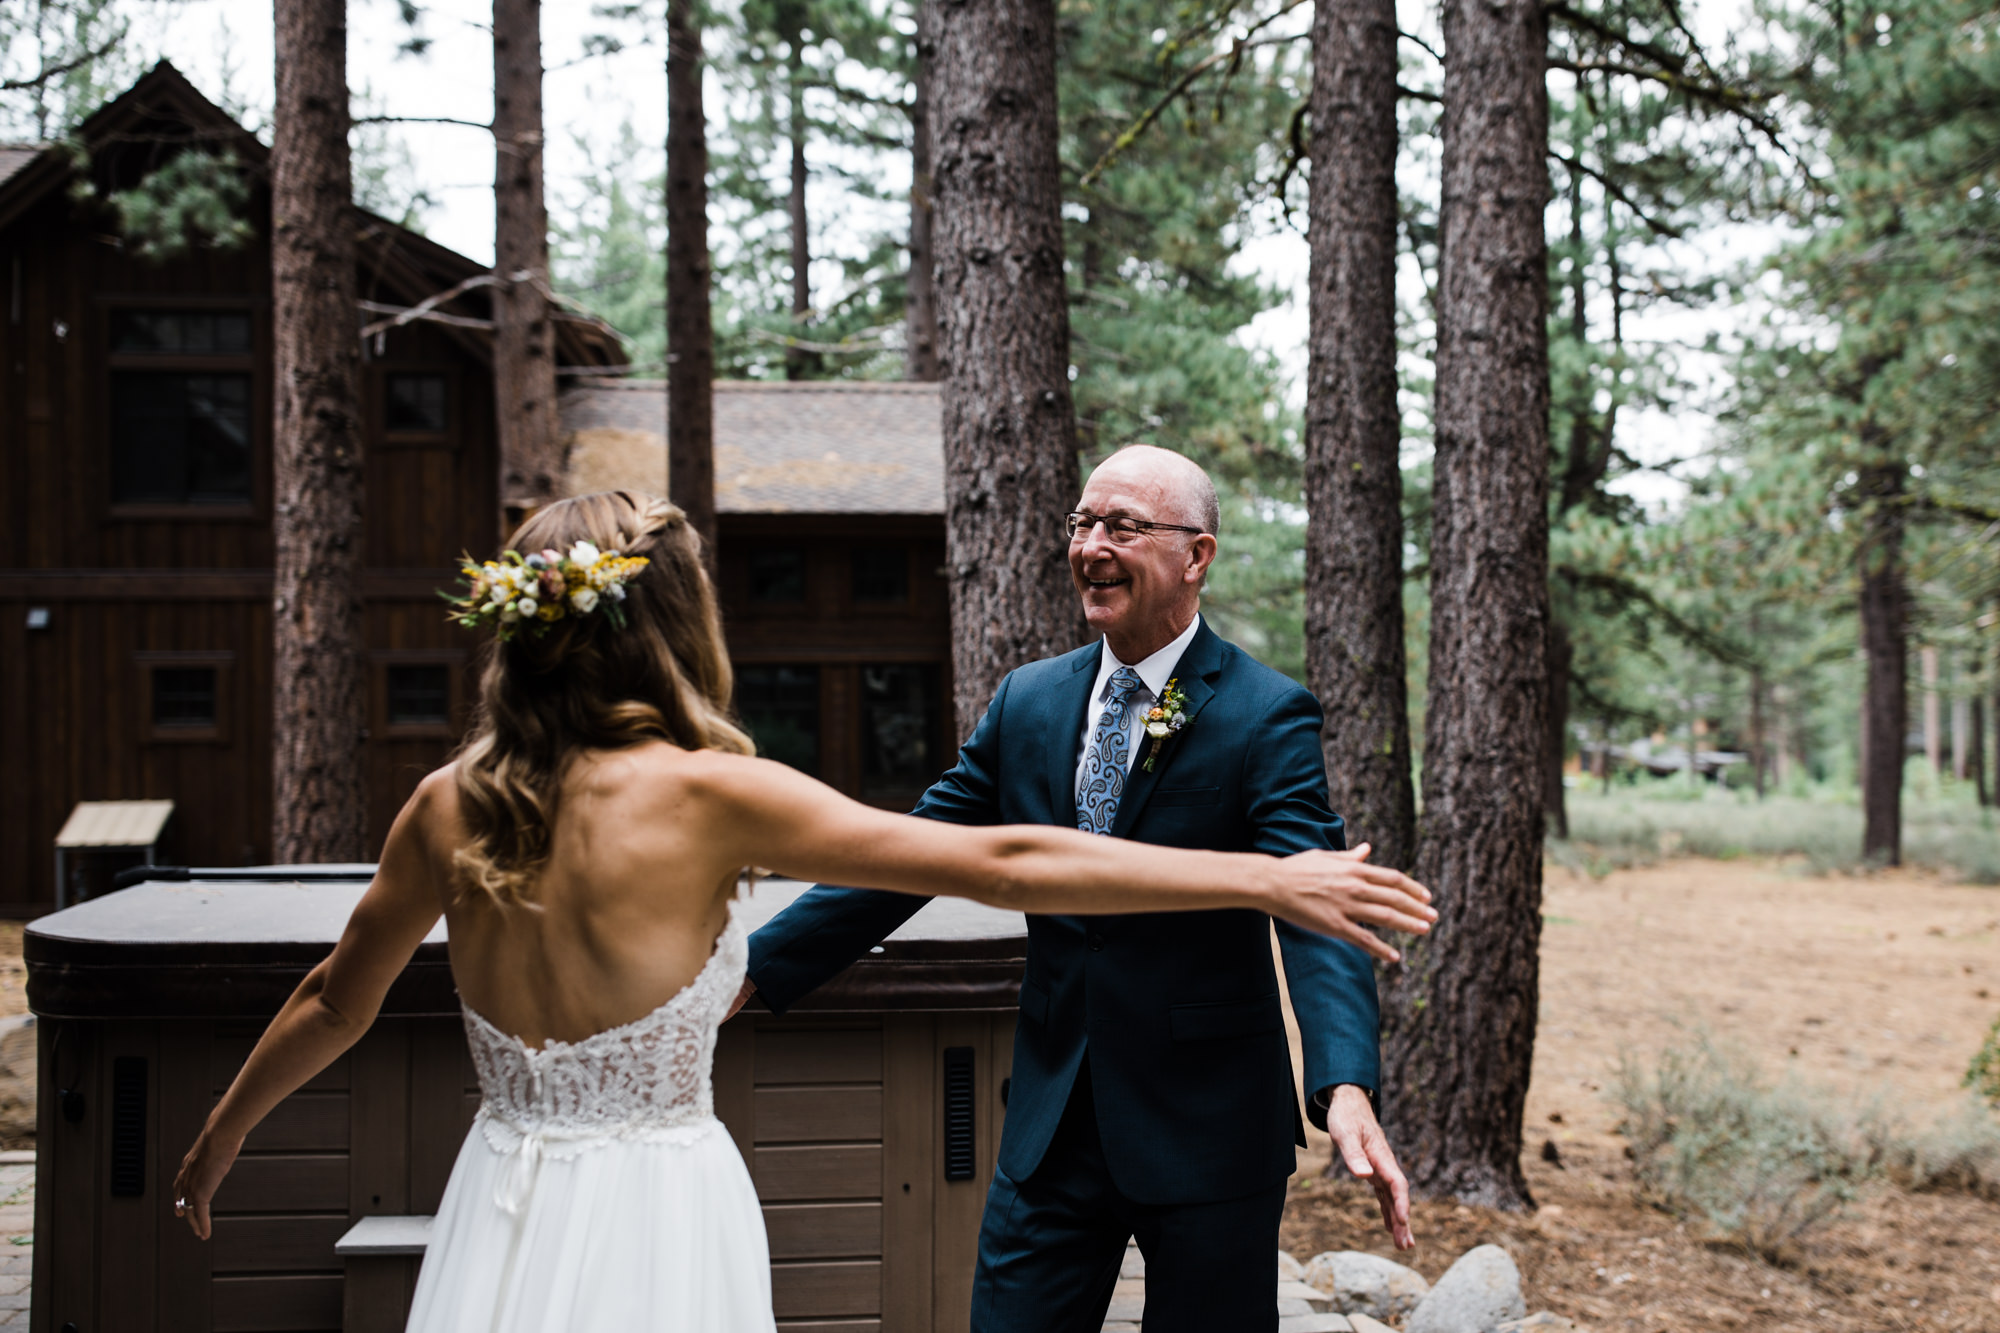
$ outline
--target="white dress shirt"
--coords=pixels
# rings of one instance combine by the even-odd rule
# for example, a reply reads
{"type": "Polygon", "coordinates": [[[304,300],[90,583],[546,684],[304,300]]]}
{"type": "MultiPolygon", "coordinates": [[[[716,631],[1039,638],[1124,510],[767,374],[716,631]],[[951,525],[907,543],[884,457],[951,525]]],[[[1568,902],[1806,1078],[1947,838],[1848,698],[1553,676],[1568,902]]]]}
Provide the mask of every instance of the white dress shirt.
{"type": "Polygon", "coordinates": [[[1198,613],[1188,627],[1173,640],[1138,663],[1127,664],[1119,660],[1106,640],[1103,645],[1100,663],[1078,746],[1078,758],[1074,788],[1080,795],[1091,738],[1106,706],[1110,678],[1120,667],[1130,665],[1143,684],[1128,698],[1124,726],[1127,735],[1129,763],[1135,767],[1141,758],[1141,748],[1136,735],[1137,721],[1162,695],[1188,645],[1201,626],[1201,619],[1198,613]]]}

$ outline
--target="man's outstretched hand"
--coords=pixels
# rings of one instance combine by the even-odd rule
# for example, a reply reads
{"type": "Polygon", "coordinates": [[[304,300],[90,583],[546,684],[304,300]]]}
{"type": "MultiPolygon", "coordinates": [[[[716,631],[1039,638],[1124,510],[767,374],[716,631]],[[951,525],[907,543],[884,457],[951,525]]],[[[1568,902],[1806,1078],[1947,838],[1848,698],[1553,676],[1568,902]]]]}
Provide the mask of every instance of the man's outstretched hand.
{"type": "Polygon", "coordinates": [[[725,1016],[724,1021],[733,1018],[756,992],[755,982],[746,977],[738,993],[725,1016]]]}
{"type": "Polygon", "coordinates": [[[1328,1107],[1327,1125],[1337,1152],[1351,1174],[1373,1186],[1386,1228],[1398,1249],[1412,1249],[1414,1240],[1410,1225],[1410,1201],[1407,1181],[1379,1124],[1366,1092],[1356,1085],[1337,1086],[1328,1107]]]}

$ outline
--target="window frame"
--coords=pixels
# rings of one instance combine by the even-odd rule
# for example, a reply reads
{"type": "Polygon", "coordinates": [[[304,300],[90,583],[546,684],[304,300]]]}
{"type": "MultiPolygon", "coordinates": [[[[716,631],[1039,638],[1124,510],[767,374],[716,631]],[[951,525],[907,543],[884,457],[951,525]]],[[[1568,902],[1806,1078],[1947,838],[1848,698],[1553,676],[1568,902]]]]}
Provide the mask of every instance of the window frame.
{"type": "Polygon", "coordinates": [[[369,436],[382,447],[394,449],[435,449],[456,451],[462,447],[465,407],[461,367],[449,361],[415,360],[384,360],[368,362],[364,385],[364,406],[369,436]],[[443,431],[390,430],[387,420],[387,379],[392,376],[436,376],[445,382],[447,426],[443,431]]]}
{"type": "Polygon", "coordinates": [[[844,554],[847,577],[841,592],[844,614],[857,619],[876,617],[907,617],[916,605],[916,558],[915,543],[907,540],[882,541],[855,541],[847,544],[844,554]],[[903,594],[900,599],[863,600],[855,596],[856,556],[861,550],[884,551],[892,549],[900,550],[904,561],[903,594]]]}
{"type": "Polygon", "coordinates": [[[266,520],[273,408],[267,364],[269,360],[269,300],[251,294],[220,296],[185,293],[100,293],[94,298],[92,344],[100,354],[94,379],[98,386],[92,429],[99,466],[97,486],[101,511],[107,521],[162,520],[220,522],[256,522],[266,520]],[[244,374],[250,379],[249,496],[241,502],[203,503],[116,500],[114,492],[111,388],[114,374],[125,371],[196,374],[244,374]],[[128,311],[244,314],[250,319],[250,350],[246,353],[188,355],[112,351],[111,340],[115,315],[128,311]]]}
{"type": "Polygon", "coordinates": [[[144,744],[201,744],[226,745],[230,743],[230,708],[233,697],[233,679],[236,653],[224,650],[166,651],[146,650],[133,654],[137,677],[136,699],[138,732],[144,744]],[[153,716],[155,673],[161,669],[178,669],[210,667],[216,672],[216,707],[214,724],[206,727],[160,726],[153,716]]]}
{"type": "Polygon", "coordinates": [[[468,697],[465,676],[466,653],[462,650],[378,650],[369,652],[369,737],[390,740],[457,740],[463,732],[468,697]],[[389,718],[389,668],[393,666],[443,666],[447,676],[447,720],[443,723],[390,723],[389,718]]]}

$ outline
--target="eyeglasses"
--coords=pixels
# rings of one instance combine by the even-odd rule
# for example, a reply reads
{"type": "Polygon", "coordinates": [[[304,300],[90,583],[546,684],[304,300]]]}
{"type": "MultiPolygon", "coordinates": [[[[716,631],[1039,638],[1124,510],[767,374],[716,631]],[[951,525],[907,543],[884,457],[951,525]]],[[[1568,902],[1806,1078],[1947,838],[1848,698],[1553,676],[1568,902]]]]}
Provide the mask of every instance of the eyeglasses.
{"type": "Polygon", "coordinates": [[[1202,528],[1137,519],[1121,516],[1102,516],[1083,511],[1076,511],[1065,515],[1065,529],[1071,543],[1082,539],[1099,523],[1104,524],[1108,538],[1114,543],[1122,545],[1132,543],[1145,533],[1153,531],[1173,531],[1199,535],[1204,532],[1202,528]]]}

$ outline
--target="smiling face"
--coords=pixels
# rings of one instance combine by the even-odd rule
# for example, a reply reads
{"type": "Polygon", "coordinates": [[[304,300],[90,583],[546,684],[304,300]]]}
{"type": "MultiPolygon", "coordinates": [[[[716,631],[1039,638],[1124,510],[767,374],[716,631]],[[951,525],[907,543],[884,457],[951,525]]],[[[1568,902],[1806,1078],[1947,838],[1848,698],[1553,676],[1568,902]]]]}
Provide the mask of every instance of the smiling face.
{"type": "MultiPolygon", "coordinates": [[[[1203,576],[1217,551],[1213,535],[1157,530],[1143,533],[1129,543],[1114,542],[1104,525],[1095,525],[1069,544],[1069,561],[1090,629],[1105,636],[1121,662],[1135,663],[1172,640],[1195,618],[1203,576]]],[[[1094,471],[1076,507],[1089,513],[1189,526],[1210,526],[1200,498],[1207,487],[1206,477],[1194,463],[1168,451],[1139,446],[1118,453],[1094,471]]]]}

